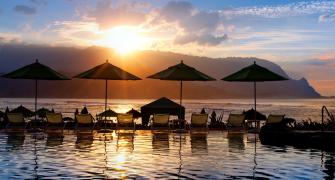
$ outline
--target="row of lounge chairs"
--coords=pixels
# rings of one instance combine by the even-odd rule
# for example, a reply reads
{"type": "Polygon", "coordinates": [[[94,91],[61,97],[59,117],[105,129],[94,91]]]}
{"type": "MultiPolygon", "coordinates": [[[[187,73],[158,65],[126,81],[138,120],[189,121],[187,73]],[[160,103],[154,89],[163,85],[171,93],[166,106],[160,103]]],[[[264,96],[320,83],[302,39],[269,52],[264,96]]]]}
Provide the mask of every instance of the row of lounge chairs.
{"type": "MultiPolygon", "coordinates": [[[[60,127],[64,129],[66,125],[66,123],[63,118],[61,113],[47,113],[46,116],[46,121],[45,128],[52,127],[60,127]]],[[[96,122],[94,118],[91,114],[77,114],[75,118],[76,120],[75,129],[77,129],[82,126],[85,127],[89,127],[92,129],[94,129],[96,125],[96,122]]],[[[25,129],[26,128],[28,124],[25,120],[22,113],[7,113],[8,122],[6,126],[6,128],[8,128],[12,126],[23,125],[25,129]]],[[[132,115],[132,114],[118,114],[117,119],[117,128],[122,126],[123,127],[130,126],[133,130],[135,127],[134,119],[132,115]]]]}
{"type": "MultiPolygon", "coordinates": [[[[228,119],[227,122],[227,126],[230,127],[241,127],[245,128],[246,123],[245,118],[245,114],[230,114],[228,119]]],[[[285,116],[286,115],[280,115],[270,114],[267,118],[265,122],[265,124],[274,124],[281,123],[283,120],[285,116]]]]}
{"type": "MultiPolygon", "coordinates": [[[[195,128],[201,128],[208,129],[208,114],[202,114],[192,113],[190,124],[183,120],[183,127],[187,127],[191,130],[195,128]]],[[[154,114],[151,120],[151,129],[161,128],[161,127],[170,129],[172,124],[173,125],[175,124],[170,119],[170,114],[154,114]]],[[[81,128],[81,126],[90,128],[94,129],[96,125],[96,121],[91,114],[77,114],[75,118],[76,118],[76,122],[75,129],[81,128]]],[[[60,127],[64,129],[67,123],[64,121],[61,113],[47,113],[46,116],[47,121],[46,122],[45,128],[53,127],[55,126],[60,127]]],[[[117,117],[116,129],[125,128],[127,127],[135,130],[135,123],[132,114],[118,114],[117,117]]],[[[245,128],[245,114],[230,114],[226,124],[227,128],[233,128],[238,127],[245,128]]],[[[26,128],[27,124],[24,119],[23,115],[19,113],[8,113],[7,115],[8,121],[7,128],[12,125],[16,125],[20,124],[25,126],[23,127],[26,128]]],[[[266,121],[267,124],[276,123],[280,123],[283,119],[285,115],[269,115],[266,121]]]]}
{"type": "MultiPolygon", "coordinates": [[[[190,123],[188,123],[184,122],[187,127],[191,130],[195,128],[203,128],[208,129],[208,114],[200,114],[194,113],[191,115],[191,119],[190,123]]],[[[245,128],[246,123],[245,118],[245,114],[229,114],[229,116],[226,124],[228,129],[229,128],[236,128],[234,127],[241,128],[245,128]]],[[[156,127],[168,127],[170,130],[170,125],[171,125],[168,114],[154,114],[151,123],[151,129],[153,129],[156,127]]],[[[270,114],[266,120],[266,124],[272,124],[279,123],[283,120],[285,115],[276,115],[270,114]]]]}

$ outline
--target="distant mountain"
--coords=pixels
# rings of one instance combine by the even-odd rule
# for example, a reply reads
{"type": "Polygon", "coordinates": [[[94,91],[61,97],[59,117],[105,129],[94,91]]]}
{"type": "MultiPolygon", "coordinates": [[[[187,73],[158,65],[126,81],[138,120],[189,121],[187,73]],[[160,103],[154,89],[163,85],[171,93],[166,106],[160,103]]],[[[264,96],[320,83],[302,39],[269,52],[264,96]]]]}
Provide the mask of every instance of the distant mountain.
{"type": "MultiPolygon", "coordinates": [[[[5,73],[27,64],[34,62],[36,58],[42,63],[48,65],[57,70],[69,76],[71,76],[102,63],[109,59],[109,62],[143,78],[143,81],[109,81],[109,90],[108,94],[110,98],[157,98],[163,96],[174,98],[179,97],[179,82],[146,79],[145,77],[180,62],[181,59],[186,63],[213,77],[218,79],[218,81],[210,82],[184,82],[184,98],[249,98],[253,97],[253,87],[251,83],[227,82],[221,81],[220,79],[231,73],[251,64],[255,61],[260,65],[265,67],[283,76],[288,77],[281,67],[272,62],[265,60],[251,57],[249,58],[231,57],[225,58],[211,58],[185,55],[168,52],[152,51],[140,51],[127,56],[122,56],[118,55],[108,48],[96,47],[92,47],[84,49],[80,49],[68,47],[54,47],[31,45],[0,45],[0,58],[1,60],[0,73],[5,73]]],[[[39,97],[86,98],[100,98],[104,97],[104,82],[97,80],[85,80],[76,79],[69,81],[42,81],[39,85],[39,97]]],[[[291,80],[279,82],[263,82],[257,83],[258,97],[269,98],[317,98],[321,95],[312,88],[306,79],[303,78],[299,80],[291,80]]],[[[27,80],[13,80],[0,78],[0,97],[33,97],[34,93],[33,81],[27,80]]]]}

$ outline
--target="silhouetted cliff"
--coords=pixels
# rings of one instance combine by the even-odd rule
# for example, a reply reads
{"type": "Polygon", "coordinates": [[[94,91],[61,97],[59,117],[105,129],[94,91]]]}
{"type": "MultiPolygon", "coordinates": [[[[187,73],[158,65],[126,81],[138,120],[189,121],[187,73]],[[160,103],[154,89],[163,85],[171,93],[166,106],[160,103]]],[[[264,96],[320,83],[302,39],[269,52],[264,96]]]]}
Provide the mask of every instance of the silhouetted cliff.
{"type": "MultiPolygon", "coordinates": [[[[1,60],[0,73],[5,73],[27,64],[34,62],[36,58],[42,63],[51,67],[69,76],[71,76],[102,63],[109,59],[109,62],[143,78],[143,81],[109,81],[109,98],[155,98],[163,96],[172,97],[179,97],[179,82],[146,79],[147,76],[180,62],[181,59],[187,64],[195,67],[201,71],[209,75],[218,79],[218,81],[210,82],[188,82],[184,83],[184,98],[249,98],[253,97],[253,87],[251,83],[227,82],[219,80],[223,77],[253,63],[254,60],[260,65],[268,68],[286,77],[289,77],[279,66],[269,61],[250,57],[250,58],[231,57],[225,58],[213,58],[192,56],[167,52],[151,51],[142,51],[126,56],[120,56],[114,53],[111,49],[99,47],[92,47],[84,49],[80,49],[68,47],[53,47],[30,45],[2,45],[0,49],[0,58],[1,60]]],[[[76,79],[69,81],[41,81],[39,88],[39,97],[88,98],[102,98],[104,95],[104,82],[97,80],[83,80],[76,79]]],[[[263,82],[257,83],[258,89],[258,97],[273,98],[315,98],[321,96],[309,84],[305,78],[298,80],[291,80],[279,82],[263,82]]],[[[34,90],[33,81],[25,80],[13,80],[0,78],[0,97],[34,97],[34,90]]]]}

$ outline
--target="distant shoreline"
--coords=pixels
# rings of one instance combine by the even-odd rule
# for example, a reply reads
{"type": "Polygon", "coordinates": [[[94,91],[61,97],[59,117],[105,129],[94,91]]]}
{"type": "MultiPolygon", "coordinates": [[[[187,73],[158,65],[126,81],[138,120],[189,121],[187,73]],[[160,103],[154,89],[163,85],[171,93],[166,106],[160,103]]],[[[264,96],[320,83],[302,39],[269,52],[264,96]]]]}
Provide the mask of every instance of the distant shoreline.
{"type": "MultiPolygon", "coordinates": [[[[295,99],[299,100],[304,99],[335,99],[335,96],[323,96],[319,97],[275,97],[272,98],[268,97],[257,97],[257,100],[269,100],[274,99],[283,100],[288,99],[292,100],[295,99]]],[[[186,100],[216,100],[214,99],[221,100],[228,99],[247,100],[254,100],[253,97],[247,98],[203,98],[184,98],[183,96],[183,101],[186,100]]],[[[91,100],[98,99],[104,99],[104,97],[98,97],[94,98],[90,97],[37,97],[40,99],[93,99],[91,100]]],[[[161,97],[153,98],[150,97],[146,98],[120,98],[110,97],[107,99],[126,100],[145,100],[151,99],[153,100],[158,99],[161,97]]],[[[0,97],[0,99],[32,99],[36,97],[31,96],[33,97],[0,97]]],[[[173,97],[175,98],[167,97],[168,98],[174,100],[178,100],[179,102],[179,97],[173,97]]]]}

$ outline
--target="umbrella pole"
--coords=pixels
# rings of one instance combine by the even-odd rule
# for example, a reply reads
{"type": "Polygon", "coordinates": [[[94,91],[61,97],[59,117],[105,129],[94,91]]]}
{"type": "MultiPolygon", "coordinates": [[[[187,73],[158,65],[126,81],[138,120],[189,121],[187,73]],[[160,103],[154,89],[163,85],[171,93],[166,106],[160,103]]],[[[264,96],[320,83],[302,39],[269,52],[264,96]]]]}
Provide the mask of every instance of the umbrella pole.
{"type": "MultiPolygon", "coordinates": [[[[107,100],[108,96],[107,98],[108,94],[108,90],[107,92],[108,86],[108,81],[106,78],[105,83],[105,113],[107,109],[107,100]]],[[[105,116],[104,123],[104,128],[106,131],[106,118],[105,116]]]]}
{"type": "Polygon", "coordinates": [[[179,122],[179,126],[180,130],[182,127],[181,123],[182,125],[182,119],[181,121],[182,115],[182,97],[183,93],[182,89],[183,87],[183,83],[182,82],[184,81],[180,81],[180,113],[179,122]]]}
{"type": "Polygon", "coordinates": [[[180,105],[182,105],[182,88],[183,86],[182,81],[180,81],[180,105]]]}
{"type": "Polygon", "coordinates": [[[35,123],[37,119],[37,113],[36,115],[37,107],[37,100],[38,86],[38,81],[36,78],[35,83],[35,123]]]}
{"type": "Polygon", "coordinates": [[[107,93],[108,85],[108,81],[106,78],[105,83],[105,112],[107,109],[107,99],[108,93],[107,95],[108,91],[107,93]]]}
{"type": "MultiPolygon", "coordinates": [[[[256,97],[257,97],[256,94],[257,96],[256,85],[256,81],[254,81],[254,106],[255,110],[254,115],[255,128],[256,130],[257,124],[256,120],[257,112],[256,97]]],[[[254,139],[255,143],[254,145],[255,151],[255,158],[256,156],[256,150],[257,140],[257,136],[256,134],[258,133],[254,133],[255,137],[255,141],[254,139]]],[[[256,165],[256,160],[254,160],[255,162],[255,168],[257,164],[256,165]]]]}
{"type": "Polygon", "coordinates": [[[256,92],[256,81],[254,81],[254,111],[255,109],[254,114],[255,127],[256,129],[256,123],[257,125],[256,121],[257,117],[256,118],[257,114],[257,111],[256,98],[257,97],[256,92]]]}

